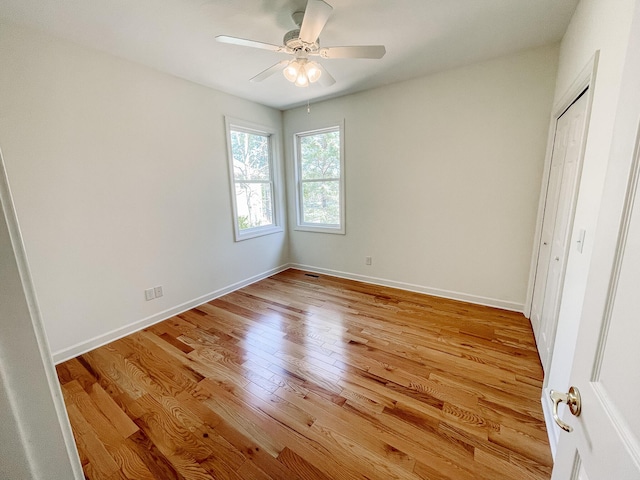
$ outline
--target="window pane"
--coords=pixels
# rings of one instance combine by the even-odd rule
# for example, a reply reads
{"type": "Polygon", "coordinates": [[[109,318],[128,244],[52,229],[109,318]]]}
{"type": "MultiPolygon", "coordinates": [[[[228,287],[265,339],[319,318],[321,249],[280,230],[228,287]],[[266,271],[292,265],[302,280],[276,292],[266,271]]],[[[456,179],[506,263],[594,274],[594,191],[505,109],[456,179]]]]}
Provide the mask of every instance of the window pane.
{"type": "Polygon", "coordinates": [[[238,227],[240,231],[252,228],[271,225],[273,224],[272,198],[271,183],[249,183],[237,182],[236,187],[237,215],[238,227]]]}
{"type": "Polygon", "coordinates": [[[301,159],[301,172],[302,180],[330,178],[340,178],[340,131],[333,131],[300,137],[301,159]]]}
{"type": "Polygon", "coordinates": [[[327,181],[325,182],[302,182],[302,221],[305,223],[316,223],[330,225],[340,225],[340,198],[339,181],[327,181]]]}
{"type": "Polygon", "coordinates": [[[269,136],[231,130],[230,134],[231,140],[231,149],[233,158],[234,180],[270,180],[269,163],[270,154],[269,141],[269,136]]]}

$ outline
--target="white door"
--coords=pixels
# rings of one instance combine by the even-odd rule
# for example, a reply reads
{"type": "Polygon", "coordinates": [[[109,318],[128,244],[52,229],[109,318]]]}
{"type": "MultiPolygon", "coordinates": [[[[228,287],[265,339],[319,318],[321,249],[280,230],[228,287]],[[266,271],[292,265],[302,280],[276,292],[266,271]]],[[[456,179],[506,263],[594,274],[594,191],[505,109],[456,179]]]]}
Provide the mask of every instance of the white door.
{"type": "MultiPolygon", "coordinates": [[[[640,480],[640,216],[640,191],[638,184],[640,173],[639,143],[640,107],[640,56],[635,54],[640,50],[640,2],[637,2],[627,60],[624,72],[614,134],[591,262],[576,351],[574,356],[570,383],[581,392],[581,414],[573,418],[567,408],[561,415],[565,422],[573,427],[573,432],[561,432],[552,480],[640,480]]],[[[569,385],[551,385],[554,389],[566,392],[569,385]]]]}
{"type": "Polygon", "coordinates": [[[588,101],[588,94],[584,92],[557,120],[545,205],[544,215],[534,288],[531,315],[530,315],[543,368],[547,370],[551,356],[555,334],[569,243],[569,235],[572,227],[577,185],[579,176],[588,101]]]}
{"type": "Polygon", "coordinates": [[[541,315],[544,302],[544,294],[551,250],[550,246],[554,228],[559,194],[562,178],[569,126],[568,117],[565,112],[556,122],[551,162],[545,202],[540,245],[538,255],[530,318],[538,346],[541,342],[541,315]]]}

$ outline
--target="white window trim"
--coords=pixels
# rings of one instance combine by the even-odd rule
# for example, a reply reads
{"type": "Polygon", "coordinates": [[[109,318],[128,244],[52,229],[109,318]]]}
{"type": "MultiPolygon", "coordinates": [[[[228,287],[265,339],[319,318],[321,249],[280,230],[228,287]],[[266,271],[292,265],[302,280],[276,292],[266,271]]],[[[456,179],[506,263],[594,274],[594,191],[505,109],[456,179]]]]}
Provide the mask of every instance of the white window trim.
{"type": "Polygon", "coordinates": [[[229,174],[232,209],[232,219],[234,231],[234,237],[236,242],[280,232],[283,232],[282,215],[282,207],[280,199],[280,187],[279,183],[280,173],[280,158],[279,131],[275,128],[246,121],[233,117],[225,116],[225,123],[229,174]],[[231,148],[231,130],[269,136],[270,154],[270,173],[271,193],[273,205],[273,224],[269,225],[240,230],[238,223],[237,202],[232,149],[231,148]]]}
{"type": "Polygon", "coordinates": [[[296,204],[296,225],[293,230],[300,231],[346,235],[345,194],[345,152],[344,119],[326,124],[318,128],[294,133],[293,139],[294,145],[294,165],[296,204]],[[301,137],[336,130],[340,132],[340,177],[339,181],[340,203],[340,226],[305,223],[302,219],[302,188],[300,158],[300,145],[298,139],[301,137]]]}

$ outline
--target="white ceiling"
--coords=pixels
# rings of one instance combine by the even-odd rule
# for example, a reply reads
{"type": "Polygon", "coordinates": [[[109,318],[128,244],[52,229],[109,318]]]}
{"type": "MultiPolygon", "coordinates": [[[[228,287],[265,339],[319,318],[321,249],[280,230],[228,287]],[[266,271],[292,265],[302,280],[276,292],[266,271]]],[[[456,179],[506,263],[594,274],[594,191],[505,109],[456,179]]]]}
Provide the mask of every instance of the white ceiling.
{"type": "Polygon", "coordinates": [[[284,54],[215,42],[215,36],[223,34],[280,45],[284,34],[295,27],[290,14],[304,8],[307,0],[0,0],[0,18],[44,30],[56,35],[216,89],[284,110],[311,101],[333,97],[395,82],[561,40],[578,0],[326,0],[335,8],[320,37],[322,46],[384,44],[388,53],[380,60],[352,59],[320,59],[320,63],[335,77],[336,83],[329,88],[314,84],[307,88],[297,88],[278,73],[260,83],[249,82],[250,78],[275,63],[288,57],[284,54]]]}

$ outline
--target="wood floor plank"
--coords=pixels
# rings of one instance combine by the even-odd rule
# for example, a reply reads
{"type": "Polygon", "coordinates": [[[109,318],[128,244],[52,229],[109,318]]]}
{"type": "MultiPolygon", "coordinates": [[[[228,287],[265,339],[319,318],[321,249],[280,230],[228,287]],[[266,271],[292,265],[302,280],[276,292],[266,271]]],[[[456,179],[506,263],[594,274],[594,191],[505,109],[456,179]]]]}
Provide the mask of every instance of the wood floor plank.
{"type": "Polygon", "coordinates": [[[56,366],[86,479],[93,480],[208,480],[212,479],[287,480],[367,479],[454,480],[549,479],[552,463],[540,401],[543,375],[529,322],[521,314],[345,279],[290,269],[231,293],[56,366]]]}
{"type": "Polygon", "coordinates": [[[179,480],[184,480],[184,476],[179,473],[177,469],[158,448],[146,434],[141,429],[124,441],[130,450],[136,452],[139,457],[152,474],[154,479],[179,480]]]}
{"type": "MultiPolygon", "coordinates": [[[[94,431],[81,412],[76,406],[74,402],[66,403],[70,421],[73,428],[76,442],[79,451],[83,452],[80,458],[85,457],[87,461],[83,466],[85,473],[94,472],[90,477],[98,479],[108,478],[119,471],[119,467],[106,449],[107,442],[102,432],[98,433],[94,431]]],[[[64,402],[69,402],[66,398],[64,402]]]]}
{"type": "Polygon", "coordinates": [[[286,446],[278,456],[277,459],[295,473],[301,478],[311,480],[331,480],[331,479],[299,455],[286,446]]]}
{"type": "Polygon", "coordinates": [[[268,477],[277,480],[301,480],[296,474],[281,463],[270,453],[259,445],[254,439],[235,428],[233,424],[230,424],[223,420],[216,428],[216,431],[244,455],[246,459],[245,463],[238,469],[238,473],[242,474],[244,472],[255,477],[262,478],[262,473],[268,477]],[[256,472],[257,467],[262,472],[256,472]]]}
{"type": "Polygon", "coordinates": [[[183,410],[173,409],[171,405],[165,405],[163,401],[148,393],[135,401],[145,413],[135,420],[138,425],[170,460],[174,456],[179,456],[183,453],[198,462],[203,461],[211,455],[211,451],[196,435],[195,425],[190,427],[185,425],[183,410]]]}
{"type": "Polygon", "coordinates": [[[131,480],[155,480],[154,474],[147,467],[135,451],[130,448],[125,444],[121,444],[112,451],[110,453],[120,468],[120,472],[123,478],[131,480]]]}
{"type": "Polygon", "coordinates": [[[139,430],[138,426],[121,410],[115,401],[104,390],[97,382],[88,387],[89,396],[100,411],[110,422],[122,437],[126,438],[139,430]]]}

